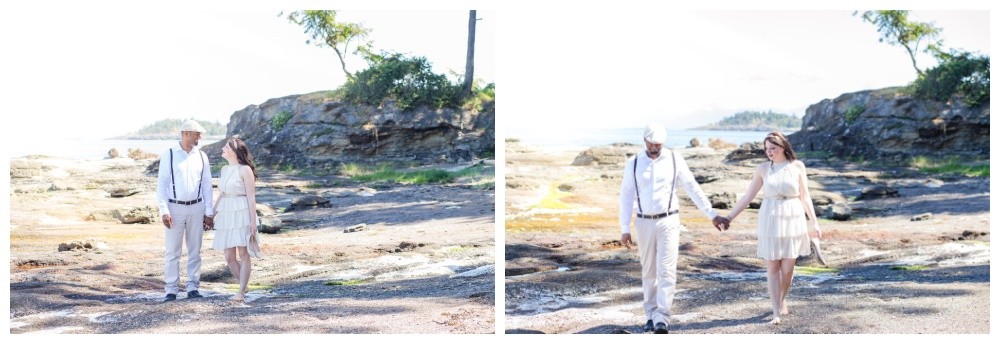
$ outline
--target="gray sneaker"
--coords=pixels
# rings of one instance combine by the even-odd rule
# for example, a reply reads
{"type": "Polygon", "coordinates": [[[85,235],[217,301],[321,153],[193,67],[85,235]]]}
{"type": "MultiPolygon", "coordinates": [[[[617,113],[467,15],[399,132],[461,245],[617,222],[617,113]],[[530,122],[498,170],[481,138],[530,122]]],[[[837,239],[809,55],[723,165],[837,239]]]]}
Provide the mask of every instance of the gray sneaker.
{"type": "Polygon", "coordinates": [[[192,290],[194,291],[189,291],[187,294],[187,298],[199,298],[204,297],[196,290],[192,290]]]}
{"type": "Polygon", "coordinates": [[[164,302],[172,301],[176,300],[176,294],[170,293],[172,294],[167,294],[164,300],[164,302]]]}

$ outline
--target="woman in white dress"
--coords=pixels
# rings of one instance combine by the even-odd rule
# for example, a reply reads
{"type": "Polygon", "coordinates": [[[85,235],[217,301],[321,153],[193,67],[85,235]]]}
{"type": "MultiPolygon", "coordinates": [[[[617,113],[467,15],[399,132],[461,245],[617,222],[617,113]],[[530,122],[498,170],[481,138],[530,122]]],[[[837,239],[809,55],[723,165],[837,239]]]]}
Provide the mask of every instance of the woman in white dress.
{"type": "MultiPolygon", "coordinates": [[[[786,137],[779,132],[772,132],[764,139],[766,155],[770,161],[761,164],[756,169],[747,192],[734,207],[728,216],[731,221],[743,211],[763,188],[763,200],[759,210],[757,255],[767,262],[767,285],[773,312],[772,324],[781,324],[781,317],[789,313],[785,302],[792,280],[796,258],[810,254],[810,234],[808,230],[809,219],[816,219],[812,200],[807,187],[808,181],[804,164],[797,158],[786,137]]],[[[811,221],[817,245],[821,234],[817,221],[811,221]]]]}
{"type": "Polygon", "coordinates": [[[260,254],[257,239],[257,219],[254,187],[257,176],[253,159],[246,144],[238,138],[231,138],[224,145],[222,155],[230,164],[223,167],[220,176],[218,187],[221,193],[215,203],[215,218],[214,222],[216,231],[213,244],[213,249],[224,250],[225,258],[231,273],[238,279],[240,290],[230,299],[243,302],[251,271],[251,256],[256,257],[260,254]]]}

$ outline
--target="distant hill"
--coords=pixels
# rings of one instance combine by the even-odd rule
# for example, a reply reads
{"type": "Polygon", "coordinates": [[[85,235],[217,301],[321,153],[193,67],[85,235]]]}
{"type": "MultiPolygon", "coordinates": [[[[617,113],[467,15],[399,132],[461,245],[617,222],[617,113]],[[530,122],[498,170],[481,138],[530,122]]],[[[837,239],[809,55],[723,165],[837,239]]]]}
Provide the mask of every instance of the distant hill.
{"type": "MultiPolygon", "coordinates": [[[[185,119],[164,119],[144,127],[137,131],[120,136],[111,138],[119,140],[153,140],[172,139],[179,138],[181,125],[185,119]]],[[[217,121],[212,122],[204,120],[200,120],[194,119],[205,128],[207,132],[202,136],[211,137],[225,137],[227,126],[217,121]]]]}
{"type": "Polygon", "coordinates": [[[699,127],[692,129],[701,130],[717,130],[740,131],[793,131],[801,129],[802,119],[796,116],[777,113],[770,111],[764,112],[748,111],[744,111],[725,118],[719,122],[699,127]]]}

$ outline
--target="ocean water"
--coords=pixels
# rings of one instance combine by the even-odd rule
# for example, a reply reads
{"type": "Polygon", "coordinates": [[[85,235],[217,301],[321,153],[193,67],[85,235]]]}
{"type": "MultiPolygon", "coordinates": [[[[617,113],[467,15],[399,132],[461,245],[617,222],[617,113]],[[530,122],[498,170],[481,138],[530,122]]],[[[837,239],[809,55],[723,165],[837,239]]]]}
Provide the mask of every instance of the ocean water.
{"type": "MultiPolygon", "coordinates": [[[[645,128],[608,128],[604,129],[568,130],[564,132],[556,132],[540,130],[515,129],[509,130],[504,134],[506,138],[515,138],[527,145],[556,150],[583,150],[591,147],[617,143],[643,144],[642,134],[645,128]]],[[[703,145],[707,145],[709,138],[718,138],[737,145],[748,142],[762,141],[769,132],[742,131],[698,130],[668,130],[665,147],[672,148],[680,148],[687,147],[692,138],[698,138],[703,145]]],[[[792,132],[782,132],[787,135],[792,132]]]]}
{"type": "MultiPolygon", "coordinates": [[[[90,160],[106,158],[109,149],[116,148],[121,156],[127,156],[128,148],[137,148],[147,152],[159,155],[169,148],[177,144],[180,140],[115,140],[93,139],[44,139],[30,144],[12,145],[8,147],[9,158],[16,158],[28,155],[42,155],[54,157],[90,160]]],[[[201,147],[220,141],[217,139],[202,139],[199,143],[201,147]]]]}
{"type": "MultiPolygon", "coordinates": [[[[116,140],[94,139],[46,139],[27,144],[15,144],[7,147],[10,159],[30,155],[42,155],[56,157],[79,159],[104,159],[111,148],[116,148],[122,156],[126,156],[129,148],[137,148],[150,153],[159,154],[176,144],[179,140],[116,140]]],[[[608,128],[602,129],[572,130],[554,133],[550,131],[517,129],[509,130],[504,134],[508,138],[515,138],[526,144],[547,149],[560,150],[583,150],[591,147],[623,142],[641,145],[643,128],[608,128]]],[[[768,132],[697,130],[668,130],[666,146],[670,148],[688,147],[691,138],[698,138],[703,144],[707,144],[709,138],[718,138],[738,145],[747,142],[762,141],[768,132]]],[[[204,146],[217,142],[217,139],[202,139],[199,146],[204,146]]]]}

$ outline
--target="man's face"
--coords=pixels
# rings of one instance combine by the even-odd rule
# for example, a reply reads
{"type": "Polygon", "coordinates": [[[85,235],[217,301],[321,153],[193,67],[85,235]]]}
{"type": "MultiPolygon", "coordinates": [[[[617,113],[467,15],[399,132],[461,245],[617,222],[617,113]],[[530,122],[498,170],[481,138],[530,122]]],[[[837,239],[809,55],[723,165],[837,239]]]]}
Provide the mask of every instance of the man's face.
{"type": "Polygon", "coordinates": [[[182,132],[182,138],[192,145],[197,146],[201,137],[201,133],[200,132],[192,131],[184,131],[186,132],[182,132]]]}
{"type": "Polygon", "coordinates": [[[654,157],[659,155],[659,154],[662,149],[663,144],[661,143],[652,143],[644,139],[645,144],[646,146],[646,150],[649,155],[654,157]]]}

